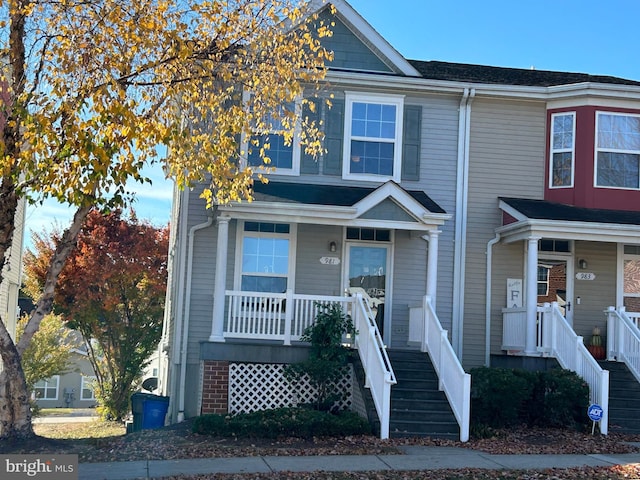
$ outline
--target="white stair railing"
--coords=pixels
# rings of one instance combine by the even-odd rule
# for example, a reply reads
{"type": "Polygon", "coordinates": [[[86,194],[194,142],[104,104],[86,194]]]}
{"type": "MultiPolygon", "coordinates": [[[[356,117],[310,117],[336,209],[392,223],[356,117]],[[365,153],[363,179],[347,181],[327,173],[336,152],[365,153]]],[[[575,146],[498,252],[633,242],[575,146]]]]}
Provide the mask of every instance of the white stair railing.
{"type": "Polygon", "coordinates": [[[469,440],[470,417],[471,376],[465,372],[449,341],[447,331],[443,329],[433,307],[430,296],[425,296],[422,301],[423,320],[421,340],[421,351],[428,352],[439,380],[439,389],[445,393],[460,428],[460,441],[465,442],[469,440]]]}
{"type": "Polygon", "coordinates": [[[607,358],[610,360],[616,360],[620,362],[624,362],[636,379],[640,382],[640,332],[635,323],[626,312],[624,306],[617,310],[611,305],[606,312],[607,318],[607,358]]]}
{"type": "Polygon", "coordinates": [[[600,424],[600,432],[606,436],[608,429],[609,371],[603,370],[584,345],[583,337],[577,335],[565,318],[558,306],[557,302],[552,303],[545,303],[542,309],[541,335],[542,339],[542,348],[557,360],[563,368],[573,371],[585,380],[589,386],[591,403],[596,403],[603,408],[603,414],[600,424]]]}
{"type": "Polygon", "coordinates": [[[357,332],[355,342],[365,374],[365,387],[369,387],[380,422],[380,439],[387,439],[389,435],[391,386],[397,383],[379,330],[369,307],[360,293],[356,293],[352,311],[352,319],[357,332]]]}

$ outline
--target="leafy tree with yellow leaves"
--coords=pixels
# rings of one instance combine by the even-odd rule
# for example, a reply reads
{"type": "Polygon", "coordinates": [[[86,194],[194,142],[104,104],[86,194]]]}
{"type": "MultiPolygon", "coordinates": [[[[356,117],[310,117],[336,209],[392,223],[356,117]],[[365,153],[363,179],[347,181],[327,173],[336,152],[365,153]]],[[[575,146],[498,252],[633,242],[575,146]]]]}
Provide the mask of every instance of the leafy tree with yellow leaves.
{"type": "MultiPolygon", "coordinates": [[[[44,316],[51,311],[56,280],[75,245],[82,224],[92,209],[108,210],[127,206],[133,196],[124,185],[128,181],[146,182],[140,168],[159,161],[181,189],[203,181],[208,185],[203,194],[208,206],[251,197],[252,179],[263,177],[246,163],[246,154],[240,147],[241,137],[277,126],[287,142],[300,141],[307,154],[318,154],[321,148],[319,128],[299,109],[278,108],[314,94],[322,85],[331,54],[321,47],[320,38],[330,34],[330,26],[307,15],[318,1],[279,0],[0,0],[0,47],[2,51],[0,87],[0,259],[8,252],[14,234],[16,208],[21,198],[35,203],[51,197],[76,207],[71,225],[65,230],[50,261],[41,295],[19,341],[15,344],[0,321],[0,354],[5,369],[0,373],[0,437],[28,437],[33,435],[26,384],[20,360],[44,316]],[[166,148],[169,153],[164,159],[158,153],[166,148]]],[[[268,166],[268,145],[261,146],[258,153],[268,166]]]]}

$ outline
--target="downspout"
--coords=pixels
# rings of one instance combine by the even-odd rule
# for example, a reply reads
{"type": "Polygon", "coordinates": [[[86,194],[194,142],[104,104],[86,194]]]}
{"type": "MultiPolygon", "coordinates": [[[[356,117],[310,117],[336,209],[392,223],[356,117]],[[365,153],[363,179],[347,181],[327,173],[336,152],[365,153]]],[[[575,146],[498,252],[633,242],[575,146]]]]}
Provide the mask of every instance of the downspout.
{"type": "Polygon", "coordinates": [[[452,338],[453,346],[457,356],[461,361],[463,353],[464,296],[465,292],[464,287],[466,255],[466,235],[468,192],[470,126],[471,104],[475,95],[475,89],[465,88],[460,102],[459,113],[458,148],[456,194],[455,235],[454,240],[454,265],[452,323],[452,333],[455,333],[455,338],[452,338]]]}
{"type": "MultiPolygon", "coordinates": [[[[178,397],[177,384],[177,376],[176,371],[180,361],[180,346],[182,342],[182,324],[184,317],[181,315],[184,307],[184,289],[179,287],[173,308],[174,334],[170,352],[171,358],[169,395],[173,398],[178,397]]],[[[180,237],[177,241],[179,249],[175,254],[178,260],[178,271],[174,285],[181,286],[185,278],[185,273],[186,255],[187,249],[186,244],[187,237],[186,222],[188,212],[189,198],[189,190],[184,189],[180,195],[179,215],[176,224],[179,230],[176,235],[180,237]]],[[[175,413],[174,402],[170,402],[172,413],[172,417],[175,413]]]]}
{"type": "Polygon", "coordinates": [[[486,252],[486,294],[485,317],[485,366],[490,368],[491,326],[491,313],[492,291],[491,281],[492,277],[492,250],[494,245],[500,241],[500,234],[496,234],[494,238],[488,241],[486,252]]]}
{"type": "Polygon", "coordinates": [[[186,378],[186,368],[190,313],[190,299],[192,283],[193,253],[193,249],[195,234],[199,230],[210,227],[213,223],[215,211],[210,212],[207,221],[196,225],[190,228],[188,236],[188,246],[186,268],[187,268],[186,277],[186,284],[184,296],[186,300],[183,300],[184,304],[183,329],[180,356],[180,380],[178,392],[178,410],[177,421],[181,423],[184,419],[186,378]]]}

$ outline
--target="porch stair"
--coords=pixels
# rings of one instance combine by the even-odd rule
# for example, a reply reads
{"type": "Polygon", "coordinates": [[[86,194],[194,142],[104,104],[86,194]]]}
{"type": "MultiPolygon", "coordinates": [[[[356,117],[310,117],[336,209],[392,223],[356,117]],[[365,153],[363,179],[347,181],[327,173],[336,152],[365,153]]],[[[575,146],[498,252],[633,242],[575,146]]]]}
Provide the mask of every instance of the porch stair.
{"type": "Polygon", "coordinates": [[[415,351],[397,350],[389,350],[388,354],[398,383],[391,388],[390,437],[422,437],[445,438],[457,440],[460,438],[460,429],[444,393],[438,389],[438,378],[430,360],[428,354],[415,351]]]}
{"type": "Polygon", "coordinates": [[[635,434],[640,434],[640,384],[626,366],[623,362],[605,361],[598,361],[601,367],[609,371],[609,433],[635,434]]]}

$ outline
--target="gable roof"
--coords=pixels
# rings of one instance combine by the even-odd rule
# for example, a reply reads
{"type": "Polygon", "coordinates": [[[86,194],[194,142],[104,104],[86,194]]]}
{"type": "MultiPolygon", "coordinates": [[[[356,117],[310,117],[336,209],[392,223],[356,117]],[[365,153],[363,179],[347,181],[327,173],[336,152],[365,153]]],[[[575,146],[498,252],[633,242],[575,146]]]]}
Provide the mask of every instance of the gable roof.
{"type": "Polygon", "coordinates": [[[518,218],[513,212],[508,212],[518,220],[528,219],[551,220],[567,222],[587,222],[617,224],[632,225],[640,225],[640,212],[636,211],[609,210],[580,207],[541,200],[501,197],[498,199],[521,214],[522,217],[518,218]]]}
{"type": "Polygon", "coordinates": [[[318,13],[333,6],[335,10],[337,18],[361,41],[368,46],[370,50],[394,72],[399,75],[415,77],[419,77],[420,73],[416,70],[412,64],[406,59],[383,37],[345,0],[312,0],[309,4],[310,13],[318,13]]]}
{"type": "MultiPolygon", "coordinates": [[[[378,189],[376,188],[345,186],[291,183],[277,182],[271,181],[266,184],[259,182],[254,183],[254,201],[266,201],[318,205],[353,206],[378,189]]],[[[423,191],[404,191],[431,213],[441,213],[447,213],[423,191]]]]}
{"type": "Polygon", "coordinates": [[[640,212],[598,209],[579,207],[542,200],[504,197],[499,197],[499,208],[515,220],[496,229],[501,237],[501,241],[507,243],[538,238],[547,238],[604,242],[640,242],[640,212]]]}
{"type": "Polygon", "coordinates": [[[236,202],[218,207],[220,214],[228,218],[272,222],[360,227],[365,228],[383,228],[423,232],[436,230],[451,217],[423,191],[407,191],[393,181],[389,181],[377,187],[368,188],[330,185],[304,184],[272,181],[267,184],[258,183],[254,184],[254,197],[252,202],[236,202]]]}

